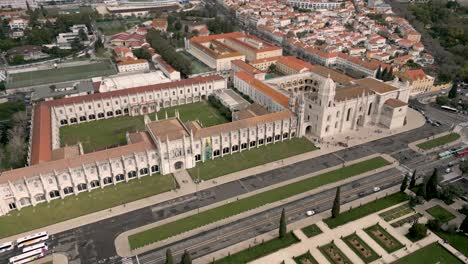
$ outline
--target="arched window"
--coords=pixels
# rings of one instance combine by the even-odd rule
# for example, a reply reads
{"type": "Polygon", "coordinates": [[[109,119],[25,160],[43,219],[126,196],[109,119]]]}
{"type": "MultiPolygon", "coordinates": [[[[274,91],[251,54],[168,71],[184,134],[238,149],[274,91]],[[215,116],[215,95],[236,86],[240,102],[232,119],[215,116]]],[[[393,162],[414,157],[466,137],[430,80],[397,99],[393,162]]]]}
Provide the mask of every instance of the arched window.
{"type": "Polygon", "coordinates": [[[65,187],[63,190],[65,195],[70,194],[74,193],[73,192],[73,188],[71,187],[65,187]]]}
{"type": "Polygon", "coordinates": [[[78,191],[83,191],[87,189],[87,185],[84,183],[80,183],[82,184],[78,184],[77,187],[78,191]]]}
{"type": "Polygon", "coordinates": [[[100,185],[99,181],[98,180],[94,180],[90,182],[91,189],[92,188],[99,187],[100,185]]]}
{"type": "Polygon", "coordinates": [[[128,178],[133,178],[137,176],[137,175],[136,171],[132,171],[128,172],[128,176],[127,174],[128,178]]]}
{"type": "Polygon", "coordinates": [[[112,178],[111,177],[107,177],[103,179],[103,184],[106,185],[112,183],[112,178]]]}
{"type": "Polygon", "coordinates": [[[152,166],[151,167],[151,171],[152,173],[159,172],[159,166],[158,165],[154,165],[152,166]]]}
{"type": "Polygon", "coordinates": [[[60,197],[60,194],[58,190],[56,190],[49,192],[50,199],[51,198],[55,198],[60,197]]]}
{"type": "Polygon", "coordinates": [[[372,110],[372,103],[370,103],[369,106],[368,111],[368,115],[370,115],[372,110]]]}
{"type": "Polygon", "coordinates": [[[124,175],[123,174],[119,174],[117,175],[116,176],[116,182],[119,182],[124,180],[124,175]]]}
{"type": "Polygon", "coordinates": [[[351,108],[349,108],[347,112],[346,122],[347,121],[351,120],[350,119],[351,112],[351,108]]]}

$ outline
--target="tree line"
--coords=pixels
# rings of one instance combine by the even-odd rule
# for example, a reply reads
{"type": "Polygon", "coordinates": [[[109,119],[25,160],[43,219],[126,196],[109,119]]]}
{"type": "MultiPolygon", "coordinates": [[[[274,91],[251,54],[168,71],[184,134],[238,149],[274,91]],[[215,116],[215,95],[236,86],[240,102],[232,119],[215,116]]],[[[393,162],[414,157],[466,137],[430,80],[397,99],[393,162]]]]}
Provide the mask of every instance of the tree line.
{"type": "Polygon", "coordinates": [[[148,42],[163,59],[167,62],[175,69],[180,72],[184,75],[187,76],[191,74],[191,62],[177,52],[173,46],[171,46],[169,41],[161,36],[161,32],[154,29],[148,30],[147,37],[146,36],[148,42]]]}

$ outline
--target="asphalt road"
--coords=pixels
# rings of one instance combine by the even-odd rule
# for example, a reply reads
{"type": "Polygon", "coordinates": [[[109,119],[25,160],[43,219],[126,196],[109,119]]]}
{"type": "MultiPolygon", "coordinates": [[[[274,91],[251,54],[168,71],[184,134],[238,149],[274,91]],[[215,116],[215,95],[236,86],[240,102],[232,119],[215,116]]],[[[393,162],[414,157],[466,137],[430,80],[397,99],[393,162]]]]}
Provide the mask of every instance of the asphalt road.
{"type": "MultiPolygon", "coordinates": [[[[88,263],[92,264],[99,263],[120,263],[120,257],[116,256],[114,240],[120,233],[188,211],[230,198],[280,182],[324,169],[342,163],[343,160],[350,161],[376,153],[387,153],[399,160],[403,164],[410,164],[415,160],[422,164],[427,159],[407,148],[407,144],[416,140],[436,134],[448,129],[446,126],[436,127],[426,125],[415,130],[371,142],[334,153],[307,160],[285,167],[272,170],[261,174],[253,175],[243,179],[224,184],[199,192],[198,196],[194,194],[188,195],[169,201],[137,210],[53,235],[50,240],[50,245],[55,252],[64,252],[68,255],[70,263],[88,263]]],[[[9,255],[0,255],[1,259],[8,259],[9,255]]]]}
{"type": "MultiPolygon", "coordinates": [[[[278,228],[279,220],[282,209],[285,208],[287,217],[288,224],[301,220],[307,217],[305,213],[308,210],[313,210],[318,213],[331,209],[336,190],[333,188],[292,202],[284,201],[283,205],[254,215],[235,222],[218,227],[214,229],[167,246],[138,256],[139,264],[155,264],[164,263],[165,259],[165,251],[169,246],[178,262],[185,249],[188,250],[193,258],[199,257],[251,238],[278,228]]],[[[402,177],[402,172],[397,169],[391,169],[384,172],[378,173],[368,177],[351,182],[341,186],[341,200],[346,203],[373,193],[373,187],[380,187],[382,193],[387,188],[401,183],[402,177]]],[[[134,263],[137,263],[136,258],[134,258],[134,263]]]]}

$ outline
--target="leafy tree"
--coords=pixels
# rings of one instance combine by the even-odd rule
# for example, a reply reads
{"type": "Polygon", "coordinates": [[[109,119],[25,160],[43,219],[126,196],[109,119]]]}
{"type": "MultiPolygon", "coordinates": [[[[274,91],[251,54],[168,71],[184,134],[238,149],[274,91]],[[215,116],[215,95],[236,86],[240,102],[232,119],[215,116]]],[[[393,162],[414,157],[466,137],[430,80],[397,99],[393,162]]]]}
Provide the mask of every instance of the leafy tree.
{"type": "Polygon", "coordinates": [[[95,50],[100,49],[104,47],[104,45],[101,38],[99,37],[98,37],[94,44],[95,50]]]}
{"type": "Polygon", "coordinates": [[[464,233],[468,233],[468,216],[466,216],[463,221],[459,227],[460,230],[464,233]]]}
{"type": "Polygon", "coordinates": [[[276,68],[278,68],[275,66],[277,65],[272,63],[268,68],[268,73],[272,73],[276,72],[276,68]]]}
{"type": "Polygon", "coordinates": [[[427,234],[427,227],[423,224],[421,224],[417,222],[416,222],[410,227],[409,231],[408,236],[416,240],[418,240],[425,237],[427,234]]]}
{"type": "Polygon", "coordinates": [[[450,100],[445,96],[437,96],[436,99],[436,103],[439,105],[445,105],[449,104],[450,100]]]}
{"type": "Polygon", "coordinates": [[[3,81],[1,81],[0,84],[0,91],[4,91],[6,88],[5,82],[3,81]]]}
{"type": "Polygon", "coordinates": [[[456,84],[455,86],[454,84],[448,93],[448,98],[452,98],[450,99],[456,98],[458,93],[457,88],[456,84]]]}
{"type": "Polygon", "coordinates": [[[185,250],[182,256],[181,264],[191,264],[192,262],[191,257],[188,251],[186,250],[185,250]]]}
{"type": "Polygon", "coordinates": [[[79,38],[76,38],[72,40],[71,44],[70,44],[72,49],[74,50],[78,50],[81,49],[82,46],[80,41],[79,38]]]}
{"type": "Polygon", "coordinates": [[[142,59],[151,60],[151,55],[147,49],[145,49],[139,48],[141,49],[137,49],[133,50],[133,54],[139,59],[142,59]]]}
{"type": "Polygon", "coordinates": [[[415,187],[416,185],[416,168],[413,172],[413,173],[411,177],[410,183],[409,184],[409,188],[411,189],[415,187]]]}
{"type": "Polygon", "coordinates": [[[333,203],[332,212],[332,218],[335,218],[339,216],[340,212],[340,187],[337,187],[336,192],[335,198],[333,203]]]}
{"type": "Polygon", "coordinates": [[[24,61],[24,56],[21,54],[17,54],[13,56],[10,59],[10,63],[13,64],[19,64],[24,62],[25,60],[24,61]]]}
{"type": "Polygon", "coordinates": [[[436,168],[435,168],[427,183],[426,188],[426,197],[425,195],[426,200],[429,200],[433,198],[437,198],[438,196],[438,191],[437,187],[438,183],[438,173],[436,168]]]}
{"type": "Polygon", "coordinates": [[[79,37],[81,41],[87,41],[88,39],[88,37],[86,33],[83,29],[80,29],[79,32],[79,37]]]}
{"type": "Polygon", "coordinates": [[[468,173],[468,160],[466,161],[464,161],[459,164],[459,166],[460,170],[464,173],[468,173]]]}
{"type": "Polygon", "coordinates": [[[401,184],[400,188],[400,192],[404,192],[407,189],[408,185],[408,175],[406,174],[401,184]]]}
{"type": "Polygon", "coordinates": [[[385,76],[389,75],[388,74],[388,69],[385,67],[382,72],[381,75],[382,76],[378,79],[383,80],[384,80],[385,76]]]}
{"type": "Polygon", "coordinates": [[[166,251],[166,259],[165,264],[175,264],[175,260],[174,259],[170,248],[169,247],[166,251]]]}
{"type": "Polygon", "coordinates": [[[180,31],[182,27],[182,25],[180,21],[181,20],[177,20],[174,25],[175,30],[180,31]]]}
{"type": "Polygon", "coordinates": [[[281,238],[281,239],[285,237],[287,233],[287,226],[286,219],[285,210],[283,207],[280,219],[279,234],[279,238],[281,238]]]}
{"type": "Polygon", "coordinates": [[[442,224],[440,220],[438,219],[431,219],[430,221],[429,219],[426,225],[430,230],[435,231],[440,231],[442,224]]]}

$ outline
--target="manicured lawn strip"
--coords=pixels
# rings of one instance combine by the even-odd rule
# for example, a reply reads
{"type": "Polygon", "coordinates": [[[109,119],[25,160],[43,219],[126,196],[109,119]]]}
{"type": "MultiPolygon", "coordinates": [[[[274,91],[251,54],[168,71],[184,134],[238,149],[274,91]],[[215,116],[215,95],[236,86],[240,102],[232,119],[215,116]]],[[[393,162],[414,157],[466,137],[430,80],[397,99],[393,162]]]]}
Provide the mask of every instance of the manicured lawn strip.
{"type": "Polygon", "coordinates": [[[392,263],[395,264],[422,264],[420,263],[429,264],[458,264],[458,263],[462,264],[463,262],[461,261],[443,247],[437,243],[433,243],[406,256],[392,263]]]}
{"type": "Polygon", "coordinates": [[[145,128],[143,116],[122,116],[94,121],[73,125],[60,127],[61,146],[69,145],[73,145],[81,142],[85,153],[87,153],[126,144],[126,132],[132,133],[138,131],[143,131],[145,128]]]}
{"type": "MultiPolygon", "coordinates": [[[[79,124],[61,127],[60,130],[61,146],[73,145],[81,141],[85,153],[104,149],[126,144],[126,132],[145,131],[144,116],[121,116],[107,119],[103,119],[79,124]]],[[[226,118],[220,114],[218,110],[206,102],[199,102],[171,107],[162,109],[158,114],[158,119],[164,119],[167,111],[168,117],[175,117],[175,109],[179,111],[181,121],[198,120],[204,124],[209,126],[229,122],[226,118]]],[[[155,121],[155,113],[148,116],[155,121]]]]}
{"type": "MultiPolygon", "coordinates": [[[[165,114],[167,111],[168,117],[174,117],[176,108],[178,110],[180,118],[183,122],[199,120],[202,123],[203,127],[207,127],[221,124],[231,122],[223,116],[218,109],[214,107],[204,100],[200,102],[192,103],[165,108],[162,108],[158,113],[158,119],[165,119],[165,114]]],[[[154,114],[150,114],[151,119],[155,120],[154,114]]]]}
{"type": "Polygon", "coordinates": [[[417,147],[422,148],[420,149],[426,150],[431,149],[436,147],[441,146],[454,141],[460,138],[460,135],[457,133],[452,133],[433,139],[417,145],[417,147]]]}
{"type": "Polygon", "coordinates": [[[457,217],[439,205],[436,205],[426,210],[429,214],[435,218],[440,220],[443,223],[447,222],[457,217]]]}
{"type": "Polygon", "coordinates": [[[451,245],[466,256],[468,256],[468,236],[461,233],[453,233],[453,234],[445,232],[439,231],[436,232],[436,234],[441,238],[448,241],[449,244],[451,245]]]}
{"type": "Polygon", "coordinates": [[[343,241],[347,244],[349,248],[355,252],[365,263],[369,263],[380,258],[380,256],[368,245],[356,234],[352,234],[348,236],[343,238],[343,241]],[[358,241],[360,245],[368,251],[371,255],[367,257],[357,248],[352,244],[351,240],[355,240],[354,239],[358,241]]]}
{"type": "Polygon", "coordinates": [[[330,243],[323,246],[319,247],[320,252],[325,256],[330,263],[341,264],[352,264],[352,263],[347,257],[333,242],[330,243]],[[330,255],[327,251],[328,247],[329,249],[331,246],[334,250],[334,252],[340,256],[341,261],[335,261],[330,255]]]}
{"type": "Polygon", "coordinates": [[[129,237],[129,244],[132,249],[138,248],[170,237],[185,232],[234,215],[271,203],[305,192],[323,185],[335,182],[367,172],[384,166],[390,163],[381,157],[376,157],[355,164],[306,179],[267,191],[233,202],[172,222],[136,234],[129,237]]]}
{"type": "Polygon", "coordinates": [[[235,264],[246,263],[262,257],[275,252],[279,250],[287,247],[300,241],[291,231],[282,239],[276,238],[258,245],[254,246],[249,249],[244,250],[234,254],[226,257],[219,260],[215,260],[215,264],[235,264]]]}
{"type": "Polygon", "coordinates": [[[322,232],[318,226],[316,224],[312,224],[312,225],[307,226],[301,229],[301,230],[306,236],[310,238],[311,237],[315,236],[321,233],[323,233],[322,232]]]}
{"type": "Polygon", "coordinates": [[[336,218],[328,218],[323,221],[331,228],[333,228],[347,223],[363,217],[386,208],[405,201],[409,199],[407,195],[403,193],[396,193],[382,198],[366,204],[359,207],[354,208],[348,211],[342,213],[336,218]]]}
{"type": "Polygon", "coordinates": [[[85,65],[66,67],[56,69],[42,70],[29,72],[15,73],[10,75],[10,79],[7,88],[13,88],[59,82],[72,81],[72,80],[85,79],[100,76],[105,76],[115,74],[116,72],[115,68],[107,60],[106,62],[102,62],[85,65]]]}
{"type": "Polygon", "coordinates": [[[77,195],[71,195],[63,199],[57,199],[53,200],[49,203],[40,203],[34,207],[30,206],[1,217],[0,218],[0,238],[6,237],[39,228],[98,211],[158,194],[173,189],[175,181],[172,174],[165,175],[155,174],[151,176],[146,176],[139,179],[132,180],[127,183],[119,183],[114,186],[107,186],[102,189],[95,189],[90,192],[83,192],[77,195]]]}
{"type": "Polygon", "coordinates": [[[293,138],[293,139],[268,145],[229,155],[222,157],[218,157],[212,160],[205,161],[204,163],[198,162],[196,167],[187,170],[194,180],[199,175],[200,179],[207,180],[260,165],[315,150],[317,149],[310,141],[305,138],[293,138]]]}
{"type": "Polygon", "coordinates": [[[313,264],[319,264],[311,254],[310,251],[307,251],[307,252],[299,256],[293,258],[296,263],[299,264],[306,264],[304,263],[313,264]]]}
{"type": "Polygon", "coordinates": [[[384,249],[389,253],[391,253],[404,247],[405,246],[401,243],[391,235],[383,228],[378,224],[375,225],[365,229],[364,231],[373,239],[384,249]],[[392,247],[387,245],[371,232],[373,230],[380,230],[381,233],[390,240],[394,241],[394,246],[392,247]]]}

